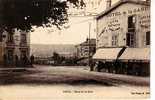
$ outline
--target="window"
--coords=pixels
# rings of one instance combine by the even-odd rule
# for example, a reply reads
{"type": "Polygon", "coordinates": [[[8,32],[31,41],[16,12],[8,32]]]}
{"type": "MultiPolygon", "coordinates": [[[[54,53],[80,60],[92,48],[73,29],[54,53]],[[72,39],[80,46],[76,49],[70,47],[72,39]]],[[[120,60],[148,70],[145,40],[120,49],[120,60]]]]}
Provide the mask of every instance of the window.
{"type": "Polygon", "coordinates": [[[127,39],[126,43],[127,41],[127,46],[134,47],[135,47],[136,42],[135,41],[135,34],[133,33],[127,33],[127,37],[126,41],[127,39]]]}
{"type": "Polygon", "coordinates": [[[85,50],[89,50],[89,46],[87,46],[83,49],[85,50]]]}
{"type": "Polygon", "coordinates": [[[22,43],[26,43],[27,42],[26,39],[26,34],[21,34],[21,41],[22,43]]]}
{"type": "Polygon", "coordinates": [[[117,46],[118,44],[118,36],[117,35],[113,35],[112,38],[112,46],[117,46]]]}
{"type": "Polygon", "coordinates": [[[14,42],[13,39],[13,34],[8,34],[8,42],[12,42],[10,43],[14,42]]]}
{"type": "Polygon", "coordinates": [[[135,16],[129,16],[128,19],[128,28],[135,28],[136,18],[135,16]]]}
{"type": "Polygon", "coordinates": [[[150,31],[149,31],[147,32],[146,33],[146,45],[150,45],[150,31]]]}
{"type": "Polygon", "coordinates": [[[126,42],[127,46],[131,47],[135,47],[136,45],[136,30],[135,32],[136,28],[135,30],[136,26],[135,28],[136,24],[135,26],[136,22],[136,16],[129,16],[128,19],[128,33],[126,35],[126,39],[127,37],[126,42]]]}
{"type": "Polygon", "coordinates": [[[7,63],[9,64],[13,64],[13,58],[14,50],[10,49],[11,50],[7,50],[7,63]]]}

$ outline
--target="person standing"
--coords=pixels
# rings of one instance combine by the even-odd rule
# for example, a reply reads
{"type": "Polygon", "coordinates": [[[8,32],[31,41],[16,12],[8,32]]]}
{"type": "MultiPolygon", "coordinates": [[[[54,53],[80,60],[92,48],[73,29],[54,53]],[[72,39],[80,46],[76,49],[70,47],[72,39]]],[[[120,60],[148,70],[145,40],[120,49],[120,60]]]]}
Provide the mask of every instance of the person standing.
{"type": "Polygon", "coordinates": [[[19,60],[17,55],[15,55],[15,66],[18,67],[19,67],[19,60]]]}
{"type": "Polygon", "coordinates": [[[103,67],[104,69],[104,66],[103,62],[99,61],[98,63],[97,70],[99,73],[103,67]]]}
{"type": "Polygon", "coordinates": [[[92,59],[90,61],[90,71],[93,71],[94,69],[95,64],[94,63],[92,59]]]}
{"type": "Polygon", "coordinates": [[[35,56],[31,55],[30,59],[31,67],[33,65],[34,61],[34,57],[35,56]]]}
{"type": "Polygon", "coordinates": [[[4,67],[7,66],[7,57],[5,53],[3,56],[4,67]]]}

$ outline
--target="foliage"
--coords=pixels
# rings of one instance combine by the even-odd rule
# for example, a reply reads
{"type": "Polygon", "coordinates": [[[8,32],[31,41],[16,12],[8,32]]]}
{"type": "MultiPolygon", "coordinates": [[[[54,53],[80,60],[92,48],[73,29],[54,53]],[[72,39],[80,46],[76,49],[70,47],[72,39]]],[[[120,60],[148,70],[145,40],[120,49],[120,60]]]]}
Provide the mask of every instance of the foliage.
{"type": "Polygon", "coordinates": [[[41,26],[46,27],[50,27],[53,25],[57,26],[60,29],[62,25],[68,21],[68,16],[67,11],[68,7],[68,3],[70,3],[74,4],[75,7],[80,7],[84,6],[84,4],[83,0],[0,0],[0,29],[7,30],[5,31],[11,32],[16,28],[22,30],[28,31],[32,31],[32,26],[37,26],[37,27],[41,26]]]}
{"type": "Polygon", "coordinates": [[[58,61],[60,57],[58,53],[57,52],[53,52],[53,59],[54,61],[58,61]]]}

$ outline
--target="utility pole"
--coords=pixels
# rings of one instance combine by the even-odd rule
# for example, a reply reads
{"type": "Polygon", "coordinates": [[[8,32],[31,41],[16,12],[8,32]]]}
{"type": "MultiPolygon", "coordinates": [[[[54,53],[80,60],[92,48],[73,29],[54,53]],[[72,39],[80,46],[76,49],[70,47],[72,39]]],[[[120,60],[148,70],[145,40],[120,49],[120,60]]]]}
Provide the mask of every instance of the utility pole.
{"type": "Polygon", "coordinates": [[[88,41],[89,49],[88,54],[89,52],[88,57],[88,62],[89,68],[91,66],[90,63],[90,39],[91,27],[91,22],[89,22],[89,34],[88,38],[89,36],[88,41]]]}

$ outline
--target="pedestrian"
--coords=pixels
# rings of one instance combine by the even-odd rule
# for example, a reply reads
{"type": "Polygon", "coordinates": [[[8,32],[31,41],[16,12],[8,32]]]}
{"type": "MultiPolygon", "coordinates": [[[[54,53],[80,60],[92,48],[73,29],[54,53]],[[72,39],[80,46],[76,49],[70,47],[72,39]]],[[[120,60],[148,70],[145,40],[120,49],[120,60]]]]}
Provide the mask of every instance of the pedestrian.
{"type": "Polygon", "coordinates": [[[26,55],[25,54],[22,58],[22,63],[23,67],[26,67],[28,63],[28,59],[26,55]]]}
{"type": "Polygon", "coordinates": [[[16,67],[19,67],[19,60],[17,55],[15,55],[15,63],[16,67]]]}
{"type": "Polygon", "coordinates": [[[4,63],[4,67],[7,66],[7,57],[5,53],[3,56],[4,63]]]}
{"type": "Polygon", "coordinates": [[[32,66],[34,62],[34,58],[33,53],[30,58],[30,62],[31,66],[32,66]]]}
{"type": "Polygon", "coordinates": [[[93,60],[90,60],[90,71],[93,71],[94,69],[95,64],[94,64],[93,60]]]}
{"type": "Polygon", "coordinates": [[[97,71],[100,72],[101,70],[104,66],[104,64],[100,61],[98,62],[97,71]]]}

